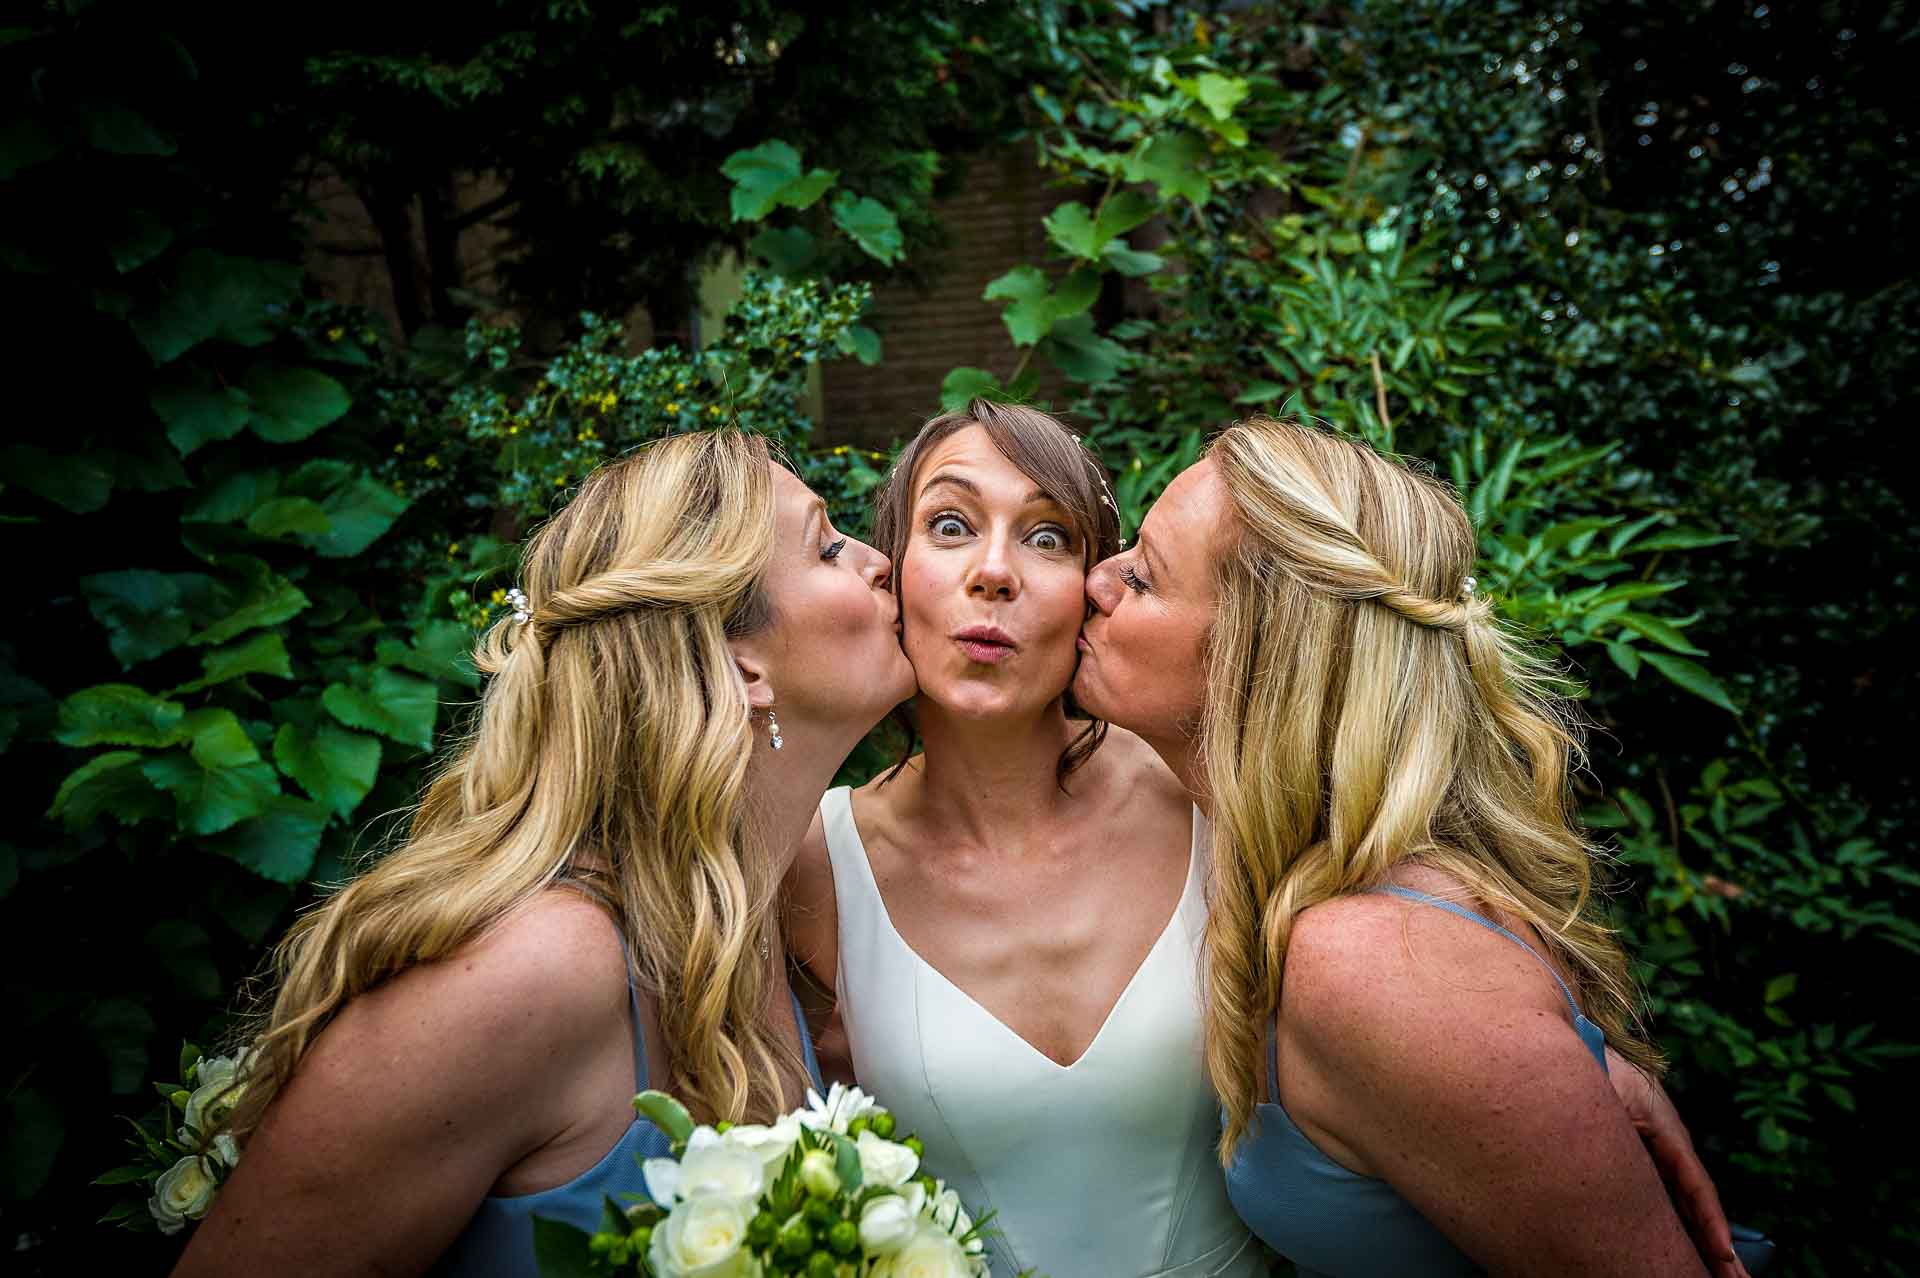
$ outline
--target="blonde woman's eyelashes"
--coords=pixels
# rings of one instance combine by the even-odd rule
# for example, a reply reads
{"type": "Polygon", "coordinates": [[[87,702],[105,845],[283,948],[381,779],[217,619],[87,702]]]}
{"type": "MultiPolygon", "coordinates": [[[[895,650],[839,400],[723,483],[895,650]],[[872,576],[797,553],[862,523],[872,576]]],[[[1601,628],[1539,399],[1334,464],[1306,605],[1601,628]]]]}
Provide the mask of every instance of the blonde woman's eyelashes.
{"type": "Polygon", "coordinates": [[[836,559],[847,544],[848,538],[843,536],[824,547],[821,552],[821,559],[830,561],[836,559]]]}

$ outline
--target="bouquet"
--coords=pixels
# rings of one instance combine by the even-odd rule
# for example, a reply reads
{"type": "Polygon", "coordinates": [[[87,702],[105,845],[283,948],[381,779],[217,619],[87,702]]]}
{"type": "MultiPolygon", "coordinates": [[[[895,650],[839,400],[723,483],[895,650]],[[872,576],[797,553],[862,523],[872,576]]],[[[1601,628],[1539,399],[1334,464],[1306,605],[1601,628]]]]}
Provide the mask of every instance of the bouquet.
{"type": "Polygon", "coordinates": [[[192,1044],[183,1044],[180,1060],[181,1082],[158,1082],[153,1085],[165,1103],[161,1113],[144,1121],[128,1120],[136,1135],[128,1141],[135,1154],[133,1161],[96,1177],[95,1185],[150,1185],[142,1213],[139,1199],[122,1200],[101,1221],[133,1229],[156,1228],[163,1234],[174,1234],[206,1215],[219,1189],[240,1158],[235,1139],[219,1130],[243,1095],[254,1053],[249,1049],[234,1057],[204,1057],[192,1044]]]}
{"type": "Polygon", "coordinates": [[[924,1146],[915,1136],[898,1134],[893,1116],[859,1088],[835,1083],[824,1098],[810,1089],[807,1106],[766,1125],[694,1125],[684,1106],[654,1090],[635,1097],[634,1106],[672,1139],[675,1157],[649,1159],[642,1165],[650,1200],[625,1207],[607,1200],[599,1230],[591,1235],[559,1222],[536,1220],[536,1252],[547,1275],[581,1272],[675,1278],[987,1278],[985,1224],[972,1220],[954,1191],[919,1171],[924,1146]]]}

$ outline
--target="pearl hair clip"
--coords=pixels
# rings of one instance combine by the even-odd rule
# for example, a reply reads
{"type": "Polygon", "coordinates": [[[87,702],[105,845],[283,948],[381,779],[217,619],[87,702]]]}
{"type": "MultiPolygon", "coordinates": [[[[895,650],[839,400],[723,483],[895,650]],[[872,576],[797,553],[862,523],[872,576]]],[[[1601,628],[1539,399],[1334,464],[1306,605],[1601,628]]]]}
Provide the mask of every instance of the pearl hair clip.
{"type": "Polygon", "coordinates": [[[528,599],[524,592],[517,587],[507,590],[507,601],[513,610],[512,618],[515,623],[526,623],[530,617],[530,607],[528,599]]]}

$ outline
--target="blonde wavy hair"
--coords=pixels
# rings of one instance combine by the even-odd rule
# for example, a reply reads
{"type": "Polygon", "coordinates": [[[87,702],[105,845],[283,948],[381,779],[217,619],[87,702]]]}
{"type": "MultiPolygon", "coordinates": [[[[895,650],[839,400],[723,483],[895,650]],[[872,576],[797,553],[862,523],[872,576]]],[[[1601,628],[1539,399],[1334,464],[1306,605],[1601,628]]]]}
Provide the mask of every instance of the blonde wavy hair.
{"type": "Polygon", "coordinates": [[[566,880],[584,881],[616,913],[637,982],[655,994],[671,1062],[658,1082],[705,1119],[770,1120],[779,1108],[781,1077],[802,1067],[762,1023],[766,977],[756,946],[771,930],[774,864],[746,839],[745,779],[753,741],[748,700],[727,642],[771,623],[763,582],[774,546],[774,501],[767,446],[759,438],[731,431],[681,435],[656,442],[591,474],[570,503],[526,544],[521,579],[532,613],[523,625],[502,619],[480,641],[474,659],[488,679],[471,732],[427,788],[402,845],[296,921],[273,955],[271,1008],[251,1028],[258,1054],[230,1123],[237,1136],[249,1133],[322,1030],[349,1000],[414,965],[445,959],[522,904],[566,880]]]}
{"type": "Polygon", "coordinates": [[[1477,548],[1469,517],[1447,487],[1354,441],[1291,422],[1256,417],[1225,430],[1209,448],[1233,510],[1214,568],[1218,610],[1209,636],[1200,748],[1214,808],[1213,881],[1208,928],[1207,1060],[1226,1114],[1219,1155],[1228,1163],[1266,1089],[1266,1034],[1278,1012],[1288,940],[1300,913],[1331,898],[1377,887],[1397,865],[1414,861],[1447,872],[1480,901],[1531,926],[1566,971],[1582,1010],[1623,1056],[1656,1073],[1660,1064],[1640,1025],[1627,956],[1593,909],[1593,848],[1571,821],[1569,772],[1582,758],[1581,732],[1548,667],[1496,618],[1489,599],[1464,588],[1477,548]]]}

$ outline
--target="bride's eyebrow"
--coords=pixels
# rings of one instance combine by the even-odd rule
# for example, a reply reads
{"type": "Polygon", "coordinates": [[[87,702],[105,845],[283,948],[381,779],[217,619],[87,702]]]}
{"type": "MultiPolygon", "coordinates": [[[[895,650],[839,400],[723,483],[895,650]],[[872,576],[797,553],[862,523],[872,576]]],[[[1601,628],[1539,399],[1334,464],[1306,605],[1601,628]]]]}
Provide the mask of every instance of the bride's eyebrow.
{"type": "MultiPolygon", "coordinates": [[[[947,486],[959,489],[977,499],[982,499],[981,488],[971,480],[961,475],[942,471],[930,478],[921,488],[920,499],[924,500],[936,487],[947,486]]],[[[1057,501],[1044,492],[1036,488],[1026,496],[1023,504],[1031,505],[1044,503],[1058,505],[1057,501]]]]}

